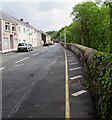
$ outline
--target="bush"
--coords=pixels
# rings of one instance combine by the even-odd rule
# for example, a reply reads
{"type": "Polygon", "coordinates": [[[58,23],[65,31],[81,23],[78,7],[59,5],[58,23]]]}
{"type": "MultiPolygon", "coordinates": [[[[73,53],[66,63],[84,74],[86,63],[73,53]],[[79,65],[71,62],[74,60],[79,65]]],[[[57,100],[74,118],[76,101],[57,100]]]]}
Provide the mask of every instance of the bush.
{"type": "Polygon", "coordinates": [[[99,118],[104,118],[104,120],[112,120],[112,113],[111,115],[112,111],[112,55],[110,54],[105,53],[101,52],[96,52],[93,56],[93,57],[88,60],[87,63],[87,73],[90,79],[91,80],[87,80],[87,86],[95,100],[95,103],[97,111],[99,118]]]}

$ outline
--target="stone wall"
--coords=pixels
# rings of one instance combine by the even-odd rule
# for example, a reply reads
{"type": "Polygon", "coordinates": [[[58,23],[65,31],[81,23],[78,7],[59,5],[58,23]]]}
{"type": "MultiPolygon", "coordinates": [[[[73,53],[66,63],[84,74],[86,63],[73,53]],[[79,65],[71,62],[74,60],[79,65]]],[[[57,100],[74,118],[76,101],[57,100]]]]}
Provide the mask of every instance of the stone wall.
{"type": "Polygon", "coordinates": [[[68,49],[72,51],[78,56],[84,67],[85,72],[84,73],[86,80],[86,87],[89,91],[92,98],[92,100],[95,105],[98,117],[99,120],[102,120],[102,117],[105,120],[112,120],[112,115],[110,114],[112,111],[112,54],[106,53],[102,53],[104,52],[94,50],[94,49],[83,46],[76,44],[69,44],[61,43],[61,45],[68,49]]]}
{"type": "Polygon", "coordinates": [[[61,44],[62,46],[70,50],[76,54],[79,58],[83,65],[85,65],[86,61],[93,56],[93,53],[97,51],[96,50],[91,48],[87,47],[77,44],[70,44],[66,43],[68,44],[62,43],[61,44]]]}

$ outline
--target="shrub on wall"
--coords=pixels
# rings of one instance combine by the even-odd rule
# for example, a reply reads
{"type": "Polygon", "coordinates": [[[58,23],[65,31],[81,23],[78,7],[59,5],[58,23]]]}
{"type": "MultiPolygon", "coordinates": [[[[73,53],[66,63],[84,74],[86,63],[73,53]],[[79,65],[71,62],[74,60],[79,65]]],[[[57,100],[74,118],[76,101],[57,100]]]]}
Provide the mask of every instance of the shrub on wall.
{"type": "Polygon", "coordinates": [[[87,86],[91,92],[93,96],[95,99],[95,103],[97,111],[99,118],[104,118],[104,120],[112,120],[112,113],[111,115],[112,111],[112,55],[110,54],[100,52],[96,52],[93,56],[93,57],[88,60],[87,63],[87,69],[88,67],[87,73],[90,78],[91,79],[87,81],[87,86]]]}

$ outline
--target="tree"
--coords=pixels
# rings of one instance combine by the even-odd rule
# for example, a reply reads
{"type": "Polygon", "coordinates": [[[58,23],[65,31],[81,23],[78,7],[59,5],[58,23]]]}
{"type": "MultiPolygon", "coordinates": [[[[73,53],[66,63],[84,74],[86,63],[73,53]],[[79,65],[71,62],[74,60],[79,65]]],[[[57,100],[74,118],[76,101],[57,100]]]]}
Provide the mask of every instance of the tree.
{"type": "MultiPolygon", "coordinates": [[[[92,2],[85,2],[78,4],[73,7],[73,11],[72,11],[71,15],[73,18],[73,22],[68,26],[66,26],[66,32],[67,42],[70,43],[75,43],[79,44],[96,49],[100,51],[109,52],[111,52],[112,53],[112,17],[112,2],[102,2],[98,0],[97,1],[96,3],[92,2]]],[[[63,27],[57,32],[56,37],[56,38],[53,36],[55,39],[60,39],[60,37],[63,42],[64,40],[64,31],[65,27],[63,27]]]]}

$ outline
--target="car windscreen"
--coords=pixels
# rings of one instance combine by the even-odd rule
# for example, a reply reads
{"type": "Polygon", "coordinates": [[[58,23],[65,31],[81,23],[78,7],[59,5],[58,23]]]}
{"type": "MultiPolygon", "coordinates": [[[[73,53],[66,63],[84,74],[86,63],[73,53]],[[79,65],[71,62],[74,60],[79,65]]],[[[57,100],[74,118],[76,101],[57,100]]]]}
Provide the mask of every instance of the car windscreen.
{"type": "Polygon", "coordinates": [[[18,46],[26,46],[28,44],[24,43],[19,43],[18,46]]]}
{"type": "Polygon", "coordinates": [[[33,45],[29,44],[27,45],[31,46],[33,45]]]}

